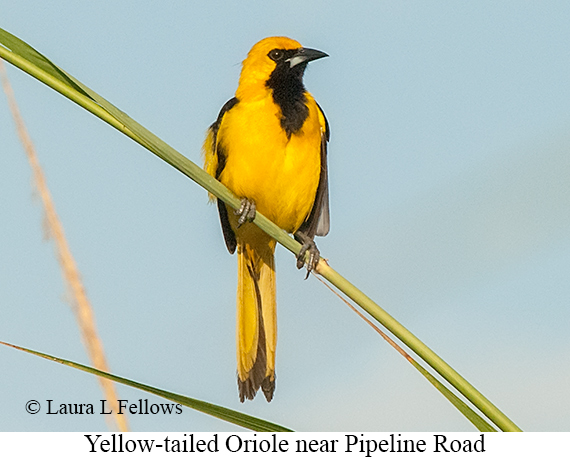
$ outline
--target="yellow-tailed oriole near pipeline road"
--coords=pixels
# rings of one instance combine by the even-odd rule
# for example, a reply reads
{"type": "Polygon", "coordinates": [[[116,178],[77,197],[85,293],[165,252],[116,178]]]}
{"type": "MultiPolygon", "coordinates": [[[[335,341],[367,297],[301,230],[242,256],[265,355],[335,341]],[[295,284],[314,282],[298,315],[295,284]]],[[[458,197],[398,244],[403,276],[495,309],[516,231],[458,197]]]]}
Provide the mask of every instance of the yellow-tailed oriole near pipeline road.
{"type": "Polygon", "coordinates": [[[309,252],[308,272],[319,262],[319,252],[313,240],[315,235],[324,236],[329,232],[329,217],[327,161],[328,124],[322,110],[303,84],[303,74],[309,62],[327,56],[324,52],[302,47],[297,41],[284,37],[268,37],[255,44],[244,61],[236,94],[222,108],[217,119],[209,128],[204,146],[205,170],[224,184],[243,200],[240,209],[234,213],[221,199],[217,203],[225,243],[230,253],[238,252],[237,321],[237,372],[240,401],[254,398],[260,386],[268,402],[273,398],[275,387],[275,357],[277,330],[274,251],[276,242],[251,222],[258,210],[281,228],[293,235],[304,246],[297,258],[297,268],[303,268],[305,256],[309,252]]]}

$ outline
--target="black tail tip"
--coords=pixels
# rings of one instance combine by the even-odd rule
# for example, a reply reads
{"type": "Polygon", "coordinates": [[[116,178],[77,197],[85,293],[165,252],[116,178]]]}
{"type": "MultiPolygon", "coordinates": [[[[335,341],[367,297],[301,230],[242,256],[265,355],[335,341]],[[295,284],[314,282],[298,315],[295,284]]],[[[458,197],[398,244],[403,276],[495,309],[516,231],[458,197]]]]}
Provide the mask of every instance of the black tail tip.
{"type": "Polygon", "coordinates": [[[256,395],[258,390],[261,389],[265,397],[267,402],[271,402],[273,398],[275,389],[275,377],[272,378],[268,376],[263,379],[260,383],[254,383],[252,377],[250,377],[244,381],[240,380],[238,375],[238,386],[240,402],[244,402],[246,400],[253,400],[256,395]]]}
{"type": "Polygon", "coordinates": [[[271,377],[266,377],[263,381],[261,385],[261,388],[263,392],[267,402],[271,402],[273,398],[274,393],[275,389],[275,378],[271,379],[269,378],[271,377]]]}

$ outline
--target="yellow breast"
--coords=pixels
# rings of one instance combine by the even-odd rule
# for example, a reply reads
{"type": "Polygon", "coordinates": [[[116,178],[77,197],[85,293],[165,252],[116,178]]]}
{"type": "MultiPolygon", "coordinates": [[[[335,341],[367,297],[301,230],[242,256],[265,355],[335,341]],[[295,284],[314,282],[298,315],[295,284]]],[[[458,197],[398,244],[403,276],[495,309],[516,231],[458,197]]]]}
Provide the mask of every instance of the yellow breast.
{"type": "Polygon", "coordinates": [[[280,123],[281,111],[267,91],[267,96],[253,101],[239,102],[224,115],[218,134],[218,143],[226,153],[226,163],[219,179],[239,197],[246,197],[255,201],[258,210],[286,231],[293,232],[297,230],[307,217],[311,210],[319,181],[321,161],[320,155],[321,141],[321,125],[318,109],[312,97],[307,93],[309,114],[301,130],[293,134],[288,138],[280,123]]]}

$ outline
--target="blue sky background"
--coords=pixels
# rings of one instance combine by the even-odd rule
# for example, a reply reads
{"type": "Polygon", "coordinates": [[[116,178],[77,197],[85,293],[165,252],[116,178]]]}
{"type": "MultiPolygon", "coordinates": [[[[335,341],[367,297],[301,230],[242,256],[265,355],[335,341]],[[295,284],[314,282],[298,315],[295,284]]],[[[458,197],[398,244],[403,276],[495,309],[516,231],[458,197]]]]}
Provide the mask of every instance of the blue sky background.
{"type": "MultiPolygon", "coordinates": [[[[205,131],[236,87],[242,61],[252,44],[269,35],[285,35],[331,55],[310,65],[304,82],[326,112],[332,132],[329,154],[332,230],[318,245],[331,264],[390,312],[493,401],[525,431],[570,431],[570,6],[569,2],[468,2],[374,1],[354,3],[333,1],[90,2],[0,1],[0,26],[23,39],[197,163],[205,131]]],[[[240,405],[235,380],[235,309],[236,259],[225,250],[215,207],[207,204],[207,194],[180,173],[64,98],[12,67],[8,72],[89,295],[113,373],[253,414],[302,431],[471,431],[473,427],[390,347],[313,277],[305,282],[290,253],[278,247],[277,262],[279,329],[276,397],[270,405],[262,398],[240,405]]],[[[87,364],[51,243],[43,241],[41,205],[33,195],[30,172],[2,94],[0,106],[0,339],[87,364]]],[[[8,348],[0,348],[0,431],[78,431],[107,429],[102,416],[30,416],[24,410],[25,401],[53,399],[55,403],[97,403],[103,396],[94,377],[8,348]]],[[[234,426],[186,409],[181,416],[129,416],[133,431],[184,431],[237,430],[234,426]]],[[[119,398],[162,400],[118,385],[119,398]]]]}

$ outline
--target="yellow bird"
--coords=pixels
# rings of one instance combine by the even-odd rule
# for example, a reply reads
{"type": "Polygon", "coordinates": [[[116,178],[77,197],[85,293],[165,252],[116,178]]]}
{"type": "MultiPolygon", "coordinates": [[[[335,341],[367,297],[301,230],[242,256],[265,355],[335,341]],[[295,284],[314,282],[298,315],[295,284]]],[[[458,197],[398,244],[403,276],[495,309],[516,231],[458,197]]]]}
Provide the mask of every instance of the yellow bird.
{"type": "Polygon", "coordinates": [[[210,126],[204,145],[205,170],[232,190],[242,201],[240,209],[234,212],[218,199],[217,204],[226,246],[230,253],[238,252],[237,323],[237,372],[240,401],[252,400],[260,387],[269,402],[273,397],[275,386],[275,355],[277,335],[274,250],[276,242],[255,225],[246,222],[254,221],[256,209],[294,237],[304,245],[297,259],[297,268],[303,268],[305,255],[309,251],[308,272],[319,262],[319,253],[313,240],[315,235],[324,236],[329,232],[329,216],[327,162],[328,123],[320,107],[303,85],[303,74],[309,62],[327,56],[324,52],[302,47],[297,41],[284,37],[268,37],[255,44],[244,61],[236,94],[222,108],[216,121],[210,126]]]}

